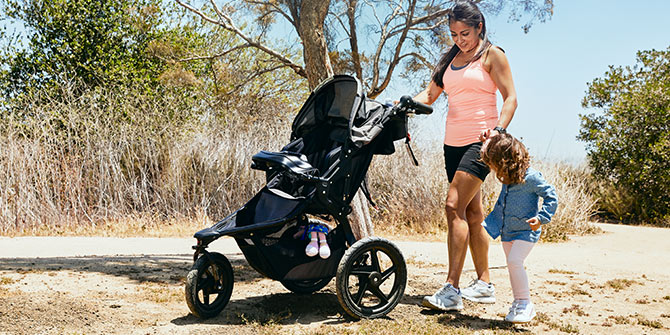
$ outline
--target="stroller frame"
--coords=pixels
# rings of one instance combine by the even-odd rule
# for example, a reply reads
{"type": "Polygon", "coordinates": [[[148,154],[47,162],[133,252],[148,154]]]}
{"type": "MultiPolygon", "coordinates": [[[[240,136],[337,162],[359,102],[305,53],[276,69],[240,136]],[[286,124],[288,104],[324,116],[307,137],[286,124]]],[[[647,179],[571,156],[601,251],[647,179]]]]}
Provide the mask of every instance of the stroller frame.
{"type": "Polygon", "coordinates": [[[186,301],[192,313],[202,319],[218,315],[230,300],[234,283],[232,267],[224,255],[206,250],[209,244],[223,236],[232,236],[242,251],[249,265],[264,276],[279,281],[288,289],[296,293],[308,294],[323,289],[335,276],[338,300],[345,312],[356,319],[381,317],[390,312],[403,296],[407,276],[405,260],[397,246],[390,241],[377,237],[369,237],[356,241],[347,216],[352,211],[350,203],[359,186],[365,188],[364,178],[374,154],[390,154],[394,152],[393,141],[407,137],[407,113],[432,113],[431,107],[416,103],[405,95],[397,106],[386,106],[366,98],[357,79],[351,76],[339,75],[325,81],[314,90],[294,119],[290,143],[279,152],[262,151],[252,157],[252,168],[266,172],[267,184],[244,206],[212,226],[195,233],[197,243],[194,247],[194,264],[186,278],[186,301]],[[307,241],[298,240],[294,237],[299,230],[309,224],[324,224],[319,218],[331,217],[338,224],[326,236],[332,254],[326,259],[308,257],[304,252],[307,241]]]}

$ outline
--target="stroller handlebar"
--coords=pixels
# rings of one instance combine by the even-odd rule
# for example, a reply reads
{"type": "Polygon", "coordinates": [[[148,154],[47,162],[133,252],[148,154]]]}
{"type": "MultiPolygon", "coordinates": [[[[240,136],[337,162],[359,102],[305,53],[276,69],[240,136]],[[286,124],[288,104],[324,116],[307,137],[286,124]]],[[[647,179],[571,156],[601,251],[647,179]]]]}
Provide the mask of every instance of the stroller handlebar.
{"type": "Polygon", "coordinates": [[[409,95],[405,95],[401,97],[400,101],[395,108],[408,113],[413,113],[418,115],[423,114],[430,114],[433,112],[433,108],[430,106],[413,100],[409,95]]]}

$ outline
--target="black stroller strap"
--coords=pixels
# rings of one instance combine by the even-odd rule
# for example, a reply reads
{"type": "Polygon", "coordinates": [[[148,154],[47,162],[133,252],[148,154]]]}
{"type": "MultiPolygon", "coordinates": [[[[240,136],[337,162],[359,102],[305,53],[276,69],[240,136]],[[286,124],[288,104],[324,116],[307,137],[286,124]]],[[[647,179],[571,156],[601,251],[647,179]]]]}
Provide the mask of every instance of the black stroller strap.
{"type": "Polygon", "coordinates": [[[360,188],[370,204],[377,210],[379,210],[378,206],[376,204],[372,199],[370,194],[369,189],[367,182],[367,176],[365,176],[361,184],[360,188]]]}
{"type": "Polygon", "coordinates": [[[408,132],[406,138],[405,142],[407,151],[409,154],[411,158],[413,163],[415,166],[419,166],[419,163],[410,145],[411,138],[409,133],[408,132]]]}

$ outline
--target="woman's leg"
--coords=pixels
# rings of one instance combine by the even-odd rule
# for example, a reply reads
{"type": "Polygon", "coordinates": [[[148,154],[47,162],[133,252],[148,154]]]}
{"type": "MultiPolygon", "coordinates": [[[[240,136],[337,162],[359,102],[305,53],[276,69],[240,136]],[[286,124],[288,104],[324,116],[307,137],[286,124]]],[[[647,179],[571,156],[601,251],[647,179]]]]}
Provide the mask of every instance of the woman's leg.
{"type": "Polygon", "coordinates": [[[530,301],[530,294],[528,278],[524,266],[524,261],[529,254],[535,243],[521,240],[516,240],[509,242],[502,242],[503,248],[505,252],[507,263],[513,294],[515,300],[525,300],[530,301]]]}
{"type": "Polygon", "coordinates": [[[479,189],[466,208],[466,217],[469,228],[469,245],[473,261],[478,279],[490,284],[489,266],[488,262],[489,240],[488,235],[482,225],[484,218],[484,214],[481,197],[481,192],[479,189]]]}
{"type": "Polygon", "coordinates": [[[477,193],[479,193],[482,180],[471,174],[461,171],[457,171],[451,184],[448,193],[445,207],[448,224],[448,254],[449,263],[448,268],[447,283],[451,283],[454,287],[458,288],[460,277],[468,248],[469,230],[468,223],[466,219],[466,209],[477,193]]]}

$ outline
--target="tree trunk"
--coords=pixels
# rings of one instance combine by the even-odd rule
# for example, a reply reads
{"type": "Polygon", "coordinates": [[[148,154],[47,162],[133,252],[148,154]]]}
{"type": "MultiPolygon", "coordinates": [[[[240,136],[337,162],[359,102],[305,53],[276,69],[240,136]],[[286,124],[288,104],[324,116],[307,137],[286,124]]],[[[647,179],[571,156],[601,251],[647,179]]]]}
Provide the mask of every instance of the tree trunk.
{"type": "MultiPolygon", "coordinates": [[[[330,0],[302,0],[300,8],[299,16],[298,32],[303,44],[303,54],[309,87],[313,89],[317,86],[324,80],[334,75],[328,52],[324,31],[324,24],[330,3],[330,0]]],[[[352,215],[350,215],[350,224],[356,240],[373,235],[372,225],[367,200],[360,189],[352,200],[352,215]]]]}
{"type": "Polygon", "coordinates": [[[359,240],[365,237],[374,235],[374,231],[369,210],[369,204],[363,192],[359,189],[351,202],[352,209],[352,213],[350,217],[350,225],[355,238],[359,240]]]}
{"type": "Polygon", "coordinates": [[[358,47],[357,36],[356,21],[355,23],[356,15],[356,11],[358,0],[349,0],[347,11],[347,16],[349,20],[349,27],[350,43],[352,59],[353,64],[356,75],[359,80],[363,81],[363,77],[359,51],[358,47]]]}
{"type": "Polygon", "coordinates": [[[303,0],[300,9],[300,13],[299,34],[303,44],[303,57],[305,64],[305,68],[310,89],[314,89],[320,82],[334,75],[328,52],[324,30],[324,24],[330,3],[330,0],[303,0]]]}

